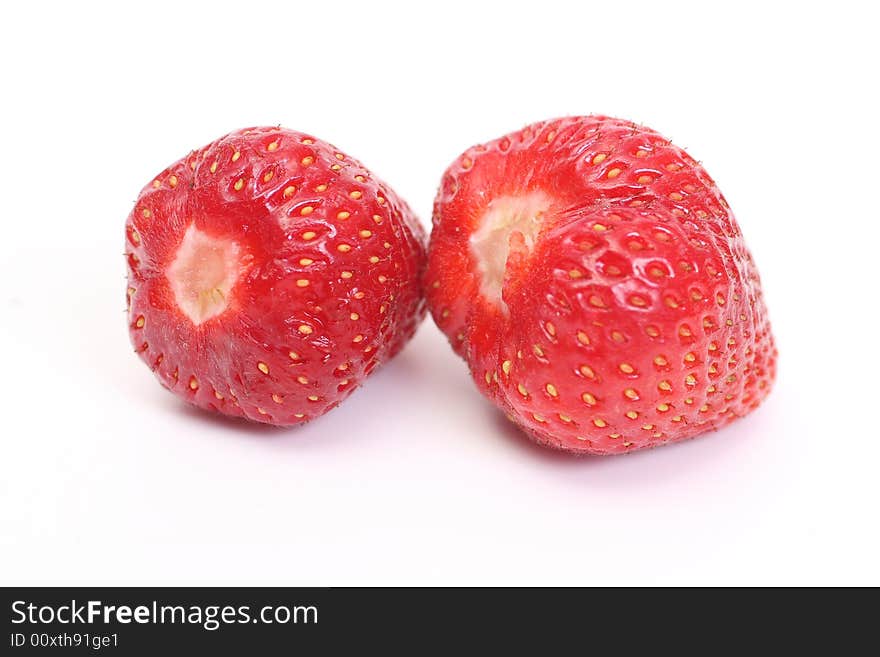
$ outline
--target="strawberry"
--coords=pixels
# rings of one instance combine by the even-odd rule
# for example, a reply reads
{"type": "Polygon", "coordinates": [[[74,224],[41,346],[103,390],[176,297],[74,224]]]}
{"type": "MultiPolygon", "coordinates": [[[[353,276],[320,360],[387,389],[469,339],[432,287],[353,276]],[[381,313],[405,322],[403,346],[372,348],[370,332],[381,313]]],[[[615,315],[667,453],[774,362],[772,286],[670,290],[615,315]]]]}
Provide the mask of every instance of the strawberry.
{"type": "Polygon", "coordinates": [[[306,134],[278,128],[253,128],[228,134],[166,168],[142,190],[126,223],[130,339],[136,351],[164,385],[186,401],[204,409],[274,425],[300,424],[321,415],[341,403],[380,363],[394,356],[413,334],[425,311],[419,281],[424,262],[424,232],[406,203],[358,162],[329,144],[306,134]]]}
{"type": "Polygon", "coordinates": [[[754,409],[767,396],[775,376],[776,354],[756,268],[725,199],[704,169],[685,152],[654,131],[625,121],[597,115],[544,121],[467,151],[445,172],[435,205],[425,284],[430,312],[457,352],[465,358],[478,387],[539,444],[579,453],[614,454],[686,439],[724,425],[754,409]]]}

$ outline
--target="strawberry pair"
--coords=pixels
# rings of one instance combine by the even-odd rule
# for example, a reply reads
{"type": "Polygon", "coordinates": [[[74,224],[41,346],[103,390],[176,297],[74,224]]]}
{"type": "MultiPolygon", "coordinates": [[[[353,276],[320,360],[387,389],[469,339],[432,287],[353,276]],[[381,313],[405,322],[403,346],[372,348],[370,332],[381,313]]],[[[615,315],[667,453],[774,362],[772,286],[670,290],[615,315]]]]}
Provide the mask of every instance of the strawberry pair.
{"type": "Polygon", "coordinates": [[[611,454],[677,441],[723,425],[755,408],[768,393],[774,379],[776,354],[757,272],[727,203],[707,173],[690,156],[653,131],[612,117],[588,116],[542,122],[465,152],[445,173],[435,203],[432,235],[426,256],[424,231],[406,203],[355,159],[315,137],[280,128],[252,128],[227,135],[166,168],[143,189],[126,223],[129,323],[133,346],[164,386],[199,408],[270,424],[291,425],[314,419],[338,405],[380,364],[393,357],[412,336],[427,306],[457,353],[464,357],[479,388],[540,444],[576,452],[611,454]]]}

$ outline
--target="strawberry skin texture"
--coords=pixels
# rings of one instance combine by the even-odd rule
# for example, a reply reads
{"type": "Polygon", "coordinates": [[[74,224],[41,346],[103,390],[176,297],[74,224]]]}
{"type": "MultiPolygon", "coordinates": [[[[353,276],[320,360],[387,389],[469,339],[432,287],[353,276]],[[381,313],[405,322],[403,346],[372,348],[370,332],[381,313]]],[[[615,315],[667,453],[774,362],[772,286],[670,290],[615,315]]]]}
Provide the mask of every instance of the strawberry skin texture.
{"type": "Polygon", "coordinates": [[[192,405],[223,414],[275,425],[295,425],[319,416],[341,403],[380,363],[392,358],[412,336],[425,312],[419,281],[425,265],[425,233],[406,203],[357,161],[316,137],[285,129],[259,127],[230,133],[169,166],[143,188],[126,222],[127,292],[130,338],[137,353],[164,386],[192,405]]]}
{"type": "Polygon", "coordinates": [[[494,141],[469,149],[446,171],[435,203],[425,282],[429,310],[457,353],[465,358],[478,388],[539,444],[578,453],[616,454],[686,439],[723,426],[755,409],[770,391],[775,375],[777,354],[764,303],[758,273],[728,204],[706,171],[685,152],[654,131],[625,121],[599,115],[539,122],[494,141]]]}

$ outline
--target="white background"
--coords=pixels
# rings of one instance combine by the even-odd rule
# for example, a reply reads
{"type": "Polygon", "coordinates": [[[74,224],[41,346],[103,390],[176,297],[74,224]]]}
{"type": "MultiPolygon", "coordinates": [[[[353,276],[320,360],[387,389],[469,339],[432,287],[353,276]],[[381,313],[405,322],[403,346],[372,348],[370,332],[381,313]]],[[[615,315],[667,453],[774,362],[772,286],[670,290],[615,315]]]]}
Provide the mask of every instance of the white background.
{"type": "Polygon", "coordinates": [[[3,426],[0,447],[0,584],[184,585],[495,584],[880,584],[877,298],[880,244],[876,21],[844,2],[755,5],[549,2],[489,4],[447,1],[440,3],[256,2],[213,3],[11,4],[3,10],[0,40],[0,191],[0,332],[3,426]],[[593,112],[617,115],[655,127],[702,160],[733,206],[762,274],[781,357],[777,387],[759,412],[707,438],[624,457],[576,459],[537,448],[505,424],[479,394],[429,318],[408,348],[338,410],[301,429],[274,430],[220,421],[185,407],[163,390],[130,350],[124,313],[123,222],[141,186],[165,165],[225,132],[248,125],[277,124],[317,134],[361,159],[409,201],[427,225],[441,171],[463,149],[545,117],[593,112]]]}

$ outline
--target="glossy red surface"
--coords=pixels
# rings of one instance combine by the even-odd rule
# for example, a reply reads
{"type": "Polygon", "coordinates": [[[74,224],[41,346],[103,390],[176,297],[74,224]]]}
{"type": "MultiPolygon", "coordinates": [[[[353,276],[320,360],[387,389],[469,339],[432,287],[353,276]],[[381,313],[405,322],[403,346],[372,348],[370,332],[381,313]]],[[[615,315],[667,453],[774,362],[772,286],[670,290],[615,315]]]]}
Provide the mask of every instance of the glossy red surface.
{"type": "Polygon", "coordinates": [[[457,352],[466,359],[478,388],[539,443],[571,451],[601,454],[619,453],[684,439],[721,426],[753,410],[768,394],[775,376],[776,351],[762,297],[759,276],[729,206],[707,172],[689,155],[652,130],[618,119],[591,115],[542,122],[465,152],[445,173],[435,204],[426,283],[429,309],[457,352]],[[540,230],[531,249],[516,228],[500,238],[509,248],[501,301],[484,295],[480,265],[470,239],[503,198],[503,208],[518,197],[550,199],[540,216],[540,230]]]}
{"type": "Polygon", "coordinates": [[[309,135],[278,128],[255,128],[232,133],[194,152],[162,171],[142,191],[125,225],[128,274],[129,328],[133,347],[163,385],[188,402],[205,409],[267,423],[285,425],[309,421],[339,404],[382,362],[394,356],[412,335],[425,310],[418,280],[424,265],[424,233],[407,204],[359,163],[331,145],[309,135]],[[232,288],[223,294],[222,285],[208,290],[223,311],[201,322],[193,321],[174,296],[199,292],[191,289],[231,272],[232,288]],[[171,269],[189,228],[198,231],[192,243],[203,245],[171,269]],[[168,278],[184,279],[176,289],[168,278]]]}

